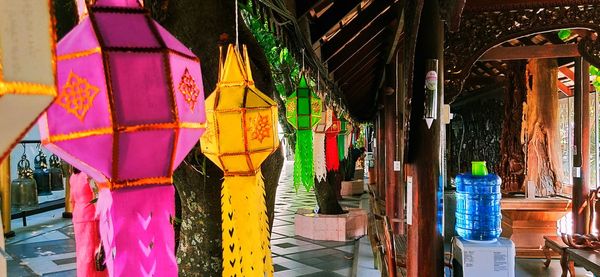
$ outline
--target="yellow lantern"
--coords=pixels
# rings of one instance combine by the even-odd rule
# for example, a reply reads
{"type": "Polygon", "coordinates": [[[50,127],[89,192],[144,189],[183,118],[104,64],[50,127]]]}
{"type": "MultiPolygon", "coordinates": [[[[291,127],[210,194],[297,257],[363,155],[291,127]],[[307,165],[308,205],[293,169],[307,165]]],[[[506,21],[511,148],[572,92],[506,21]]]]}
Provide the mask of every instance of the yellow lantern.
{"type": "Polygon", "coordinates": [[[279,147],[277,132],[278,113],[276,103],[255,87],[250,68],[250,62],[245,45],[243,49],[244,57],[240,56],[239,48],[229,45],[224,65],[220,54],[219,63],[219,79],[216,89],[206,100],[207,129],[200,141],[203,154],[222,169],[225,177],[222,186],[221,198],[222,214],[223,276],[272,276],[273,270],[271,255],[268,219],[266,212],[264,183],[260,170],[261,163],[279,147]]]}

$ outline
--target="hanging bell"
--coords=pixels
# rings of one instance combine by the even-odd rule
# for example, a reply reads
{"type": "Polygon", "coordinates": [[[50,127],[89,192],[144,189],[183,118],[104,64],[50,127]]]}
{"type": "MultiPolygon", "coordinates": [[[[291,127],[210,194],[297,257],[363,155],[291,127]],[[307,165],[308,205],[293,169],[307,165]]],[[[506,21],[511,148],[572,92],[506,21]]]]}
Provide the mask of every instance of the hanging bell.
{"type": "Polygon", "coordinates": [[[11,182],[11,198],[12,206],[11,204],[12,213],[18,213],[22,211],[32,210],[38,208],[38,199],[37,195],[36,182],[33,178],[33,171],[30,166],[30,162],[24,153],[17,165],[18,173],[19,177],[11,182]]]}
{"type": "Polygon", "coordinates": [[[35,169],[33,175],[37,185],[37,193],[39,196],[50,195],[52,194],[50,187],[50,175],[48,170],[48,166],[46,156],[40,148],[38,153],[34,159],[34,167],[35,169]]]}
{"type": "Polygon", "coordinates": [[[50,187],[52,191],[57,191],[64,190],[63,176],[63,172],[61,166],[61,161],[59,157],[54,154],[52,154],[49,159],[49,163],[50,167],[48,171],[49,171],[50,179],[50,187]]]}

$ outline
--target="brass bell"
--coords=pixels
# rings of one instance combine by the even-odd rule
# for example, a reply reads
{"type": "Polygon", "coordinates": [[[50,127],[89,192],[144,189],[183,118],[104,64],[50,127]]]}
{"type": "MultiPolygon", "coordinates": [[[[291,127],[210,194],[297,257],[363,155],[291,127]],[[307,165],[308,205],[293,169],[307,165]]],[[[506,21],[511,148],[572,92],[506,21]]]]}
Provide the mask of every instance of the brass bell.
{"type": "Polygon", "coordinates": [[[25,153],[25,151],[17,165],[18,173],[19,177],[11,182],[11,197],[12,201],[11,207],[12,213],[17,213],[23,211],[38,209],[38,199],[36,186],[36,182],[33,178],[33,171],[30,166],[30,163],[27,158],[25,153]]]}
{"type": "Polygon", "coordinates": [[[50,167],[49,169],[50,181],[50,187],[52,191],[57,191],[64,190],[63,176],[63,172],[61,166],[61,161],[59,157],[54,154],[52,154],[49,159],[49,163],[50,167]]]}
{"type": "Polygon", "coordinates": [[[33,178],[35,179],[37,186],[37,192],[39,196],[50,195],[52,194],[50,187],[50,175],[48,169],[47,159],[41,148],[38,145],[38,153],[34,159],[34,167],[33,178]]]}

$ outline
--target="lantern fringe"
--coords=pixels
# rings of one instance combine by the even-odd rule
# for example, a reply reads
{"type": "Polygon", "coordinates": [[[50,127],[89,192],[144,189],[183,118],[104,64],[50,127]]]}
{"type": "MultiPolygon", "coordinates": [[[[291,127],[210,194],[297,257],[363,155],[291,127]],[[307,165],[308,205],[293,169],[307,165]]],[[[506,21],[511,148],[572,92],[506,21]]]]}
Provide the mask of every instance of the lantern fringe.
{"type": "Polygon", "coordinates": [[[314,167],[315,175],[318,181],[321,182],[325,181],[327,172],[325,157],[325,134],[321,133],[314,133],[313,150],[313,155],[314,167]]]}
{"type": "Polygon", "coordinates": [[[269,226],[265,199],[266,195],[264,181],[260,170],[255,176],[226,176],[222,185],[221,199],[222,219],[223,276],[273,276],[274,269],[272,263],[269,226]]]}
{"type": "Polygon", "coordinates": [[[294,164],[294,187],[296,191],[302,184],[308,192],[314,186],[314,178],[315,176],[313,160],[313,143],[312,130],[298,130],[296,134],[297,134],[296,144],[295,148],[296,152],[294,164]]]}
{"type": "Polygon", "coordinates": [[[337,171],[339,168],[339,162],[340,162],[338,154],[339,148],[338,150],[337,134],[326,134],[326,141],[325,145],[326,149],[326,163],[327,171],[337,171]]]}
{"type": "Polygon", "coordinates": [[[346,152],[345,145],[346,145],[345,140],[345,135],[338,135],[337,139],[339,140],[337,141],[338,147],[338,157],[340,161],[342,161],[344,160],[346,156],[346,152]]]}
{"type": "Polygon", "coordinates": [[[150,186],[132,189],[128,188],[111,191],[105,188],[100,190],[97,205],[96,214],[99,218],[99,226],[101,238],[105,253],[108,276],[177,276],[178,272],[175,251],[174,230],[171,221],[175,214],[175,193],[173,185],[161,186],[150,186]]]}

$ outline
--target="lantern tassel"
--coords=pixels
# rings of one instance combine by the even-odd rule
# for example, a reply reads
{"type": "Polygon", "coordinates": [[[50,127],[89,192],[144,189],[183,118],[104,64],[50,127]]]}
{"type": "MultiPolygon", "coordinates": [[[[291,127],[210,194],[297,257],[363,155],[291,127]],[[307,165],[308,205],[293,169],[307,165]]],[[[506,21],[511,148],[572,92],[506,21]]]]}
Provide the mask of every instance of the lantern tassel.
{"type": "Polygon", "coordinates": [[[222,219],[223,274],[225,276],[273,276],[274,269],[272,263],[268,217],[266,212],[265,187],[262,175],[259,171],[255,176],[226,176],[222,185],[221,199],[222,219]]]}
{"type": "Polygon", "coordinates": [[[326,161],[327,171],[335,171],[339,169],[339,162],[340,162],[338,154],[339,148],[338,150],[337,134],[326,134],[326,141],[325,145],[326,149],[326,161]]]}
{"type": "Polygon", "coordinates": [[[321,133],[314,133],[313,150],[313,159],[314,163],[315,175],[318,181],[321,182],[325,181],[327,172],[325,157],[325,134],[321,133]]]}
{"type": "Polygon", "coordinates": [[[308,192],[313,187],[315,174],[314,170],[313,157],[313,139],[311,130],[298,130],[297,132],[295,164],[294,165],[294,186],[297,191],[301,184],[306,188],[308,192]]]}
{"type": "Polygon", "coordinates": [[[345,144],[345,136],[343,135],[338,135],[337,139],[339,140],[337,141],[338,147],[338,152],[339,160],[342,161],[344,160],[346,156],[345,151],[346,153],[345,144]]]}
{"type": "Polygon", "coordinates": [[[175,254],[174,230],[171,221],[175,214],[175,197],[173,185],[157,185],[134,188],[125,188],[112,191],[106,188],[100,190],[97,205],[97,214],[99,218],[100,233],[105,253],[108,276],[177,276],[178,272],[175,254]]]}

